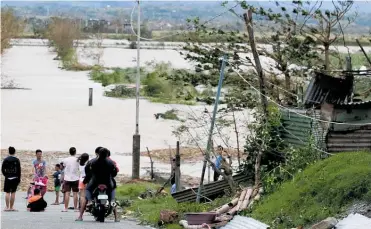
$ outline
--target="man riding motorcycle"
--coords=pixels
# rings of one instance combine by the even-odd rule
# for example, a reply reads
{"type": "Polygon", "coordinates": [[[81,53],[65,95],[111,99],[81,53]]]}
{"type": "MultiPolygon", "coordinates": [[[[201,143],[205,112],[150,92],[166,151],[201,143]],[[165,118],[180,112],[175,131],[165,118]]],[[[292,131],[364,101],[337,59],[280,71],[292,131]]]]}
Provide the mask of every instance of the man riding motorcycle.
{"type": "MultiPolygon", "coordinates": [[[[113,178],[117,175],[117,171],[115,166],[113,162],[107,158],[110,153],[109,150],[105,148],[100,148],[98,153],[98,157],[93,159],[86,165],[85,169],[86,175],[83,184],[87,184],[86,189],[86,199],[90,205],[93,197],[93,192],[97,187],[97,186],[101,184],[106,185],[109,191],[108,193],[111,193],[110,198],[112,202],[115,197],[113,178]]],[[[86,202],[84,202],[80,209],[80,215],[76,221],[82,221],[84,212],[86,207],[86,202]]],[[[114,209],[115,217],[115,222],[119,221],[117,214],[116,209],[114,209]]]]}

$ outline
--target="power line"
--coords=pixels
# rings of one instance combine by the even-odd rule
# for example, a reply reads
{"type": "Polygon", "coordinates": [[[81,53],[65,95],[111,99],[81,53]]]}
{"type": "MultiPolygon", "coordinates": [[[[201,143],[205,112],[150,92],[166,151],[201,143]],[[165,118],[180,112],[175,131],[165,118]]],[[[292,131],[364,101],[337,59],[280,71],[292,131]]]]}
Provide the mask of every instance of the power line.
{"type": "MultiPolygon", "coordinates": [[[[291,109],[281,105],[272,99],[268,96],[264,95],[266,98],[276,105],[280,107],[285,110],[287,110],[292,113],[296,114],[300,116],[308,118],[312,120],[325,123],[343,125],[356,126],[360,126],[371,125],[371,123],[344,123],[329,121],[327,121],[311,117],[294,111],[291,109]]],[[[233,68],[232,69],[233,71],[237,73],[238,76],[252,88],[260,94],[261,94],[260,90],[256,88],[243,77],[238,71],[233,68]]],[[[227,62],[233,66],[234,65],[229,62],[227,60],[227,62]]]]}

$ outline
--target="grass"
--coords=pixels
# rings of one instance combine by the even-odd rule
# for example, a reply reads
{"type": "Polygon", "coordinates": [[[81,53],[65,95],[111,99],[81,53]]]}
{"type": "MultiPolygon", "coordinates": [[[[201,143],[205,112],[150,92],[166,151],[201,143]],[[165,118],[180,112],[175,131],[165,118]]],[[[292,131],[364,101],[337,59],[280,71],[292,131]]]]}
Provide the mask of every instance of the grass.
{"type": "Polygon", "coordinates": [[[365,101],[371,100],[371,79],[369,78],[363,78],[359,79],[355,79],[355,93],[360,95],[357,97],[361,99],[365,101]]]}
{"type": "Polygon", "coordinates": [[[155,103],[172,104],[192,105],[195,105],[196,103],[195,101],[179,99],[168,98],[162,97],[154,97],[146,96],[146,100],[147,98],[150,102],[155,103]]]}
{"type": "MultiPolygon", "coordinates": [[[[352,68],[357,70],[362,66],[370,67],[368,62],[366,58],[363,53],[351,53],[352,68]]],[[[330,58],[331,64],[337,69],[345,69],[345,63],[346,57],[349,55],[346,53],[340,53],[340,54],[335,56],[331,55],[330,58]]],[[[371,57],[370,53],[368,53],[369,57],[371,57]]]]}
{"type": "Polygon", "coordinates": [[[276,228],[289,228],[296,227],[300,225],[306,226],[324,219],[330,216],[337,216],[344,213],[351,204],[356,201],[371,201],[371,153],[363,152],[355,152],[353,153],[342,153],[331,157],[305,169],[303,172],[296,175],[293,181],[284,183],[276,192],[262,200],[252,211],[252,217],[262,221],[276,228]]]}
{"type": "Polygon", "coordinates": [[[106,71],[103,69],[98,67],[93,69],[90,73],[90,78],[95,81],[101,83],[102,83],[103,86],[107,86],[113,84],[127,84],[134,83],[135,81],[136,73],[136,69],[134,68],[123,68],[125,69],[119,68],[114,68],[110,70],[112,71],[106,71]]]}
{"type": "MultiPolygon", "coordinates": [[[[175,211],[179,214],[180,218],[179,220],[184,218],[184,213],[195,212],[204,212],[212,210],[226,203],[231,199],[227,198],[221,198],[214,201],[210,203],[199,204],[193,203],[181,203],[179,204],[169,195],[152,198],[141,200],[137,198],[140,194],[144,192],[149,188],[156,190],[161,185],[150,183],[141,182],[133,184],[126,184],[122,186],[118,187],[117,193],[116,195],[119,200],[130,200],[131,206],[127,207],[126,210],[132,212],[132,216],[137,217],[143,224],[147,224],[155,227],[160,219],[160,210],[170,210],[175,211]]],[[[183,228],[177,223],[166,225],[166,228],[178,229],[183,228]]],[[[169,187],[167,187],[165,191],[169,191],[169,187]]]]}
{"type": "Polygon", "coordinates": [[[106,91],[105,94],[105,96],[119,98],[134,98],[136,94],[136,88],[129,88],[125,85],[118,85],[110,91],[106,91]]]}

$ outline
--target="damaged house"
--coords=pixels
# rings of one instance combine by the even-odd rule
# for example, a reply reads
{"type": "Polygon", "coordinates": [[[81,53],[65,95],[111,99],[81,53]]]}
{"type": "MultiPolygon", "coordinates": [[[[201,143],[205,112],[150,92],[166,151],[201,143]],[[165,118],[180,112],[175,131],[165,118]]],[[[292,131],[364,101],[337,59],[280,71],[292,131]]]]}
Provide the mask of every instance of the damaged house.
{"type": "Polygon", "coordinates": [[[282,120],[283,125],[281,133],[284,140],[292,145],[301,146],[306,145],[312,135],[315,145],[320,149],[331,153],[342,152],[348,152],[366,150],[371,150],[371,101],[352,101],[353,93],[353,75],[348,74],[344,76],[335,77],[320,72],[316,72],[309,85],[305,93],[303,104],[305,109],[295,110],[283,111],[282,120]]]}

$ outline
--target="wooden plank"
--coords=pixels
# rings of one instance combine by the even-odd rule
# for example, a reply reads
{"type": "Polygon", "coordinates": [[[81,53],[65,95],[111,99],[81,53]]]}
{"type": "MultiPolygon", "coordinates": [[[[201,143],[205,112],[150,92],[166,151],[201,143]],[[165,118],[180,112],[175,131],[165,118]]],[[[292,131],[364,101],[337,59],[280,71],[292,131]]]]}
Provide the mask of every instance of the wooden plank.
{"type": "Polygon", "coordinates": [[[251,196],[253,192],[253,190],[254,189],[250,188],[248,189],[242,204],[239,209],[239,211],[241,211],[247,208],[248,205],[250,201],[251,196]]]}

